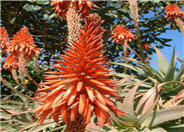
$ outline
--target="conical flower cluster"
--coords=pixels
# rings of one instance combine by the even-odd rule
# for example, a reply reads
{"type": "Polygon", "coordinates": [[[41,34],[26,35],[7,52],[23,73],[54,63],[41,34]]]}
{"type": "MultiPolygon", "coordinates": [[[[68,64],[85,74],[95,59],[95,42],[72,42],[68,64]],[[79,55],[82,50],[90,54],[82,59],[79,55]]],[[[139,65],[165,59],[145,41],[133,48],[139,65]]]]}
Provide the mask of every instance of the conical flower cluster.
{"type": "MultiPolygon", "coordinates": [[[[103,23],[105,21],[101,20],[101,17],[97,14],[90,14],[87,18],[86,16],[85,23],[91,23],[94,27],[97,26],[97,27],[103,23]]],[[[100,29],[96,30],[95,34],[98,35],[105,32],[105,29],[103,28],[98,28],[100,29]]],[[[91,25],[87,25],[83,28],[90,28],[91,25]]]]}
{"type": "Polygon", "coordinates": [[[15,34],[10,42],[9,53],[19,54],[23,54],[26,60],[27,58],[28,60],[32,58],[31,57],[35,56],[39,53],[40,49],[35,47],[37,46],[34,43],[33,37],[29,34],[27,27],[23,27],[22,29],[15,34]]]}
{"type": "Polygon", "coordinates": [[[8,41],[9,39],[8,34],[5,28],[3,27],[0,28],[1,35],[0,39],[1,45],[0,43],[1,47],[1,50],[6,51],[8,48],[9,42],[8,41]]]}
{"type": "Polygon", "coordinates": [[[7,56],[4,62],[3,68],[9,70],[10,71],[14,69],[15,70],[19,69],[18,68],[18,60],[17,55],[13,54],[11,54],[7,56]]]}
{"type": "Polygon", "coordinates": [[[121,25],[117,25],[113,31],[112,30],[112,35],[113,41],[116,41],[117,43],[124,44],[126,42],[131,42],[133,38],[134,39],[135,39],[134,36],[134,35],[129,29],[124,27],[121,25]]]}
{"type": "Polygon", "coordinates": [[[68,11],[69,6],[71,6],[71,2],[73,3],[79,12],[81,12],[83,17],[86,17],[84,16],[89,15],[90,12],[88,10],[94,9],[92,8],[95,7],[97,8],[98,7],[94,5],[93,2],[86,0],[67,0],[69,1],[63,0],[52,0],[51,3],[52,6],[56,6],[53,8],[56,10],[57,14],[57,16],[65,16],[67,11],[68,11]]]}
{"type": "MultiPolygon", "coordinates": [[[[118,90],[114,89],[116,86],[116,81],[106,78],[113,75],[109,73],[108,65],[106,59],[104,55],[102,40],[101,40],[104,29],[89,20],[93,18],[88,18],[84,27],[80,32],[78,36],[78,42],[73,41],[73,46],[68,46],[68,48],[65,52],[64,51],[65,55],[61,55],[62,60],[57,61],[58,64],[54,65],[57,71],[51,72],[47,72],[46,78],[45,76],[46,82],[43,83],[44,88],[38,90],[38,92],[47,92],[39,100],[42,105],[33,112],[38,113],[37,118],[39,118],[39,122],[43,122],[48,115],[49,118],[53,117],[56,122],[58,121],[59,115],[61,115],[63,121],[68,124],[72,121],[78,121],[77,117],[82,117],[84,122],[89,123],[92,115],[95,114],[97,117],[99,126],[103,126],[105,122],[106,123],[111,124],[109,112],[115,113],[115,115],[119,115],[123,116],[125,112],[123,112],[116,107],[112,100],[109,99],[106,95],[119,97],[118,93],[117,95],[118,90]]],[[[98,19],[97,23],[101,23],[102,21],[98,19]]]]}
{"type": "Polygon", "coordinates": [[[178,6],[173,4],[169,5],[168,5],[165,7],[166,17],[172,20],[177,19],[175,18],[180,18],[184,17],[184,12],[182,12],[178,6]]]}

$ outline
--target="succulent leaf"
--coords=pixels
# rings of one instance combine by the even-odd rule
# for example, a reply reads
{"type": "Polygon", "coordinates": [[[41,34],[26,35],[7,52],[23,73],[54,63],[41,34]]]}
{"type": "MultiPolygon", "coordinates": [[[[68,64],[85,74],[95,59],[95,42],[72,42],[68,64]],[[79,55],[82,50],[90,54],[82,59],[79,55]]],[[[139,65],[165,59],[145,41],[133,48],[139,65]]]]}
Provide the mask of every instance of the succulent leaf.
{"type": "Polygon", "coordinates": [[[158,62],[158,64],[159,70],[163,72],[164,73],[166,73],[169,66],[169,65],[166,59],[160,51],[155,47],[154,47],[156,51],[158,62]]]}
{"type": "Polygon", "coordinates": [[[184,117],[184,105],[179,105],[181,106],[177,106],[162,110],[155,111],[148,116],[143,123],[144,126],[153,127],[162,123],[173,120],[183,117],[184,117]]]}
{"type": "Polygon", "coordinates": [[[175,56],[175,48],[173,48],[172,56],[171,61],[165,76],[165,81],[170,81],[174,79],[174,74],[176,66],[175,68],[176,65],[175,62],[176,62],[175,59],[176,61],[175,56]]]}
{"type": "Polygon", "coordinates": [[[156,102],[154,101],[157,101],[159,97],[159,93],[161,89],[162,88],[158,88],[156,84],[155,86],[148,90],[143,96],[140,100],[137,106],[137,109],[138,113],[137,111],[138,115],[140,113],[142,115],[149,110],[151,106],[156,102]]]}

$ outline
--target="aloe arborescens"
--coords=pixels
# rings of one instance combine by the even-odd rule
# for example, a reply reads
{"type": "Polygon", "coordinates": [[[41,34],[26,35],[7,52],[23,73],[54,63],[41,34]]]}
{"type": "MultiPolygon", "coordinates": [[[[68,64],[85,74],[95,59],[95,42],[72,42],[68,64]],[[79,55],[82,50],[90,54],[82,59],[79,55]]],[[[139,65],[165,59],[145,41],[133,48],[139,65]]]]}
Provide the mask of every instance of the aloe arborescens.
{"type": "Polygon", "coordinates": [[[87,18],[84,28],[80,33],[78,37],[79,42],[73,41],[72,46],[68,45],[68,49],[64,53],[66,54],[61,56],[64,61],[57,61],[58,65],[53,66],[59,71],[51,72],[47,72],[46,81],[42,84],[46,87],[37,91],[41,92],[50,90],[52,91],[43,95],[39,101],[43,104],[33,112],[38,113],[39,122],[43,122],[48,115],[49,117],[53,116],[54,120],[57,122],[59,118],[59,115],[61,115],[63,121],[67,123],[67,132],[73,132],[80,130],[84,132],[86,124],[90,122],[91,117],[94,112],[97,117],[99,126],[103,126],[105,122],[106,123],[111,124],[110,115],[110,111],[114,112],[117,115],[124,115],[124,112],[116,108],[115,104],[108,98],[104,95],[120,96],[114,92],[118,92],[118,90],[112,88],[116,88],[116,81],[105,78],[113,75],[108,73],[110,72],[105,56],[103,56],[103,45],[101,40],[102,34],[104,30],[100,26],[101,20],[98,15],[98,21],[92,21],[94,16],[87,18]]]}

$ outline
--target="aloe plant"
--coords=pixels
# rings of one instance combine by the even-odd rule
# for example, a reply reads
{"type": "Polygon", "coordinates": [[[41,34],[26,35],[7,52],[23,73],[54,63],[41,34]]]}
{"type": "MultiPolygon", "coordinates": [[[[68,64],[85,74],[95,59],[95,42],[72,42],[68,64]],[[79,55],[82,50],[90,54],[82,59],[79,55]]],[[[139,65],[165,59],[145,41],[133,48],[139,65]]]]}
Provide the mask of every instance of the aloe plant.
{"type": "MultiPolygon", "coordinates": [[[[133,88],[129,90],[129,92],[125,94],[125,99],[124,97],[123,103],[118,102],[118,105],[120,109],[125,111],[126,113],[127,114],[123,117],[119,118],[115,117],[112,113],[112,118],[114,122],[114,127],[108,128],[112,130],[107,131],[109,132],[124,131],[129,132],[166,132],[171,129],[171,127],[171,126],[167,126],[163,123],[167,123],[170,121],[178,119],[184,117],[184,105],[179,105],[166,108],[159,109],[157,108],[160,95],[159,94],[160,91],[163,86],[167,84],[168,83],[164,83],[156,85],[141,96],[141,98],[136,98],[137,91],[139,87],[146,80],[143,80],[143,81],[134,86],[133,88]]],[[[89,127],[89,132],[92,131],[103,131],[95,127],[89,127]]],[[[178,130],[183,130],[184,128],[182,125],[178,125],[178,130]]],[[[176,127],[177,126],[173,126],[172,127],[176,127]]]]}
{"type": "MultiPolygon", "coordinates": [[[[136,72],[136,75],[129,75],[124,73],[120,73],[115,76],[121,77],[120,82],[120,87],[125,88],[121,91],[128,91],[124,96],[124,92],[121,94],[125,97],[122,103],[119,102],[120,109],[128,113],[126,116],[119,119],[113,117],[114,121],[115,128],[122,131],[131,131],[129,132],[143,131],[164,132],[173,129],[166,125],[170,123],[171,119],[172,120],[180,119],[181,121],[184,116],[184,105],[180,105],[184,103],[184,89],[183,91],[184,83],[183,78],[184,68],[183,64],[179,70],[177,70],[176,65],[177,56],[175,56],[175,49],[173,49],[172,57],[169,65],[165,58],[157,48],[155,48],[157,54],[158,60],[158,65],[159,69],[158,71],[151,67],[150,65],[139,62],[135,60],[131,59],[140,66],[134,66],[130,64],[118,63],[113,63],[115,64],[127,67],[136,72]]],[[[184,127],[178,125],[177,129],[184,129],[184,127]]],[[[173,128],[177,126],[172,126],[173,128]]]]}
{"type": "Polygon", "coordinates": [[[46,131],[46,130],[50,132],[59,131],[61,131],[65,126],[61,119],[60,120],[58,124],[55,123],[53,119],[47,119],[46,122],[40,125],[35,117],[32,112],[35,104],[32,100],[27,100],[24,96],[20,95],[17,93],[16,93],[12,95],[14,99],[16,96],[16,100],[15,102],[12,98],[11,100],[11,96],[5,97],[4,98],[2,94],[1,96],[2,100],[1,99],[0,111],[1,113],[0,118],[1,122],[0,131],[7,132],[41,132],[46,131]]]}
{"type": "MultiPolygon", "coordinates": [[[[169,64],[166,59],[160,51],[155,47],[156,52],[158,60],[158,69],[160,70],[157,70],[149,65],[149,64],[142,63],[137,61],[138,60],[131,59],[129,60],[135,62],[139,65],[137,66],[135,66],[131,64],[119,63],[112,62],[114,63],[112,64],[120,65],[128,68],[136,72],[137,73],[135,74],[139,76],[133,76],[134,77],[130,79],[133,80],[123,85],[133,84],[131,83],[133,82],[139,82],[143,79],[146,78],[150,79],[149,80],[145,82],[140,86],[143,86],[143,88],[150,88],[152,87],[154,83],[162,83],[170,81],[180,82],[184,82],[184,75],[183,77],[184,71],[184,65],[182,64],[180,68],[177,69],[176,63],[178,58],[175,55],[175,47],[173,50],[171,59],[169,64]]],[[[172,84],[165,85],[162,90],[163,94],[169,95],[175,93],[179,93],[177,92],[183,89],[178,83],[170,83],[172,84]]],[[[124,73],[120,73],[116,75],[122,78],[132,77],[129,75],[124,73]]]]}

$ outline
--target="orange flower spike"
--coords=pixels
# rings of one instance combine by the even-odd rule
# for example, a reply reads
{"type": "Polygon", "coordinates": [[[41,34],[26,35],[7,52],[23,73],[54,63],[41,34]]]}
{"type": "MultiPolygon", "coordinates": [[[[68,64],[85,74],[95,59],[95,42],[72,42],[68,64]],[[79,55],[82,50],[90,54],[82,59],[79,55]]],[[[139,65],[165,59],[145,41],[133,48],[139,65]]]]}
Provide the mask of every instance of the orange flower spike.
{"type": "Polygon", "coordinates": [[[52,0],[51,2],[51,6],[54,6],[54,8],[57,14],[57,16],[60,16],[65,17],[66,13],[68,10],[69,6],[72,6],[69,4],[73,3],[76,7],[77,10],[82,13],[83,18],[84,17],[90,14],[91,13],[87,10],[92,10],[94,8],[98,8],[97,6],[93,4],[93,2],[86,0],[67,0],[69,1],[63,0],[52,0]]]}
{"type": "Polygon", "coordinates": [[[121,25],[117,25],[113,31],[112,32],[113,43],[115,40],[117,43],[124,44],[125,40],[127,42],[131,42],[133,38],[134,39],[135,39],[134,35],[130,30],[126,28],[121,25]]]}
{"type": "MultiPolygon", "coordinates": [[[[116,88],[115,82],[110,79],[105,78],[110,75],[108,68],[109,64],[107,64],[106,58],[103,54],[102,34],[104,30],[98,25],[94,21],[89,23],[85,21],[86,23],[83,30],[80,32],[78,42],[73,41],[73,47],[69,46],[65,52],[65,56],[63,61],[57,61],[58,64],[54,67],[59,71],[55,72],[46,72],[48,73],[46,77],[48,81],[42,84],[47,86],[43,91],[51,90],[51,92],[46,92],[47,96],[42,100],[43,104],[41,105],[46,105],[46,102],[53,102],[52,104],[58,105],[62,104],[62,107],[58,107],[62,118],[65,122],[70,123],[72,121],[77,122],[78,117],[79,118],[87,123],[89,122],[92,115],[95,111],[95,109],[100,109],[107,114],[100,115],[100,122],[101,126],[105,123],[103,122],[110,124],[103,119],[109,119],[105,116],[109,116],[108,113],[112,106],[114,111],[115,112],[121,113],[114,108],[116,104],[112,105],[110,99],[107,100],[105,97],[106,93],[107,95],[120,96],[116,92],[120,91],[113,88],[116,88]],[[57,75],[62,77],[60,79],[57,75]],[[51,89],[47,88],[51,86],[51,89]],[[91,30],[90,33],[87,31],[91,30]],[[77,106],[77,111],[75,110],[77,106]],[[66,59],[71,58],[68,60],[66,59]]],[[[48,113],[49,116],[53,114],[52,111],[48,113]]],[[[42,114],[38,117],[41,119],[44,114],[42,114]]],[[[38,114],[45,111],[39,110],[38,114]]],[[[88,19],[94,15],[89,15],[88,19]]],[[[38,91],[42,91],[41,89],[38,91]]]]}
{"type": "Polygon", "coordinates": [[[29,60],[32,57],[37,55],[40,51],[40,49],[35,47],[37,46],[34,43],[33,37],[29,34],[28,29],[27,27],[24,27],[19,30],[21,31],[19,31],[15,34],[10,42],[10,46],[9,51],[11,53],[16,53],[21,54],[21,53],[25,55],[23,56],[29,60]]]}
{"type": "Polygon", "coordinates": [[[8,34],[5,28],[3,27],[0,28],[1,35],[0,39],[1,45],[0,43],[2,51],[6,51],[8,48],[9,44],[8,40],[9,40],[8,34]]]}
{"type": "Polygon", "coordinates": [[[173,4],[169,4],[171,5],[167,5],[165,8],[166,17],[172,20],[177,19],[175,18],[180,18],[184,17],[184,12],[182,12],[178,6],[173,4]]]}
{"type": "Polygon", "coordinates": [[[10,54],[12,55],[8,55],[4,62],[3,68],[9,70],[10,71],[14,69],[15,70],[19,69],[18,68],[18,61],[17,54],[10,54]]]}

